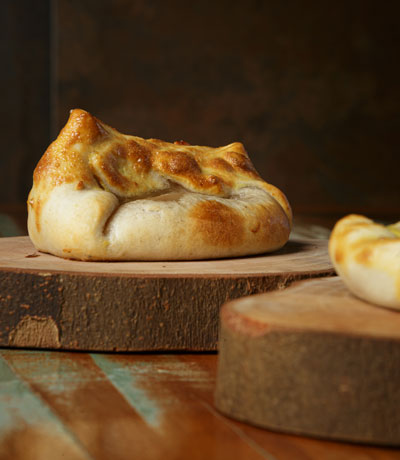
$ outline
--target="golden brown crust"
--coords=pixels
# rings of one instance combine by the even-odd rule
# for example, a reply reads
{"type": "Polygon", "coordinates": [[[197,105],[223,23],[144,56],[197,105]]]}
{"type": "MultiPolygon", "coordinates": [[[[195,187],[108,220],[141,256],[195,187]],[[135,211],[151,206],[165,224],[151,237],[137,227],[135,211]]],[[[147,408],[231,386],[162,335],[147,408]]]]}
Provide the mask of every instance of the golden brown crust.
{"type": "Polygon", "coordinates": [[[219,202],[212,200],[199,202],[191,212],[190,216],[195,222],[195,232],[199,234],[202,241],[208,245],[213,245],[225,247],[235,247],[242,243],[244,236],[244,228],[242,216],[235,210],[219,202]]]}
{"type": "MultiPolygon", "coordinates": [[[[203,243],[209,247],[224,247],[229,256],[228,248],[232,248],[232,254],[240,246],[251,252],[248,233],[256,236],[250,237],[261,247],[277,248],[287,239],[292,217],[290,207],[286,198],[280,190],[262,180],[254,168],[242,144],[238,142],[219,148],[190,145],[182,140],[171,143],[155,139],[146,139],[121,134],[81,109],[71,110],[68,122],[40,160],[34,172],[34,184],[28,200],[28,209],[37,231],[31,235],[32,240],[39,239],[43,223],[54,217],[43,217],[43,209],[49,214],[49,205],[45,204],[55,192],[63,187],[70,193],[69,184],[75,192],[98,191],[100,209],[115,201],[100,192],[110,193],[122,203],[170,192],[178,187],[197,196],[175,204],[180,210],[176,215],[184,215],[203,243]],[[249,211],[236,209],[232,202],[242,191],[256,189],[262,203],[256,204],[257,198],[249,211]],[[271,235],[271,229],[281,235],[278,239],[271,235]]],[[[108,213],[106,227],[109,228],[109,223],[116,210],[94,211],[96,216],[108,213]]],[[[111,244],[102,242],[103,246],[111,244]]]]}
{"type": "MultiPolygon", "coordinates": [[[[143,181],[153,169],[168,179],[178,179],[194,191],[219,196],[226,195],[233,190],[240,188],[244,182],[248,184],[253,183],[273,194],[289,215],[290,209],[283,193],[261,179],[255,170],[242,144],[238,142],[219,148],[196,146],[186,144],[176,144],[154,139],[147,140],[134,136],[125,136],[104,124],[88,113],[80,109],[71,110],[70,118],[58,137],[50,146],[39,162],[34,173],[34,182],[36,186],[42,181],[52,181],[53,185],[78,180],[93,183],[93,168],[89,168],[94,157],[99,156],[98,165],[105,173],[111,184],[121,189],[121,195],[126,194],[123,169],[128,167],[127,175],[139,174],[143,181]]],[[[133,177],[126,177],[129,181],[133,177]]]]}
{"type": "Polygon", "coordinates": [[[54,185],[58,185],[62,183],[75,181],[78,176],[84,176],[85,180],[90,181],[92,176],[85,163],[85,160],[80,153],[71,148],[77,145],[92,146],[98,142],[108,137],[108,133],[97,119],[81,109],[76,109],[71,112],[68,122],[61,131],[57,139],[49,147],[39,162],[34,172],[34,183],[39,183],[50,179],[54,185]]]}

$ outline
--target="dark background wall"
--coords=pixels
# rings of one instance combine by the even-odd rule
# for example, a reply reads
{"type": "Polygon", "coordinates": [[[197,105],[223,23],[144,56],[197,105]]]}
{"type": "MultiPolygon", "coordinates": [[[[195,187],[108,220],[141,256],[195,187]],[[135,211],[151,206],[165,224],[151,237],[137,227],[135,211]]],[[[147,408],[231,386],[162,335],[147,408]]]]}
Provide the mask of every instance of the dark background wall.
{"type": "Polygon", "coordinates": [[[244,143],[257,169],[266,180],[280,187],[287,195],[296,213],[330,213],[363,212],[373,215],[400,215],[400,66],[399,61],[400,29],[399,24],[400,2],[350,0],[325,1],[231,0],[210,1],[118,0],[3,0],[1,4],[1,64],[0,81],[3,93],[0,120],[3,136],[0,158],[0,203],[23,203],[30,188],[33,168],[48,145],[66,121],[70,108],[82,107],[124,133],[169,140],[184,139],[190,143],[217,146],[237,140],[244,143]]]}

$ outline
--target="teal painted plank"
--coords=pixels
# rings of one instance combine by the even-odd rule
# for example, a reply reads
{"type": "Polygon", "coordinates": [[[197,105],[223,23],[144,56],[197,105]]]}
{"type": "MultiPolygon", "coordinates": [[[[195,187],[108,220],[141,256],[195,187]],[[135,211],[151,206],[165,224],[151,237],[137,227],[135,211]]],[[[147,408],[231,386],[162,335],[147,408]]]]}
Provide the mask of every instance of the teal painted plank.
{"type": "Polygon", "coordinates": [[[147,363],[113,361],[112,356],[110,355],[91,354],[92,359],[108,378],[110,382],[114,385],[142,418],[149,424],[155,427],[160,426],[162,417],[162,410],[155,400],[148,395],[144,389],[139,386],[135,374],[142,372],[147,363]]]}
{"type": "Polygon", "coordinates": [[[156,360],[149,356],[136,355],[133,359],[126,355],[100,354],[95,353],[90,356],[112,383],[141,417],[150,425],[154,427],[160,427],[164,419],[168,416],[171,406],[178,407],[183,404],[179,397],[173,393],[167,384],[172,383],[184,384],[188,389],[193,390],[213,392],[214,380],[209,374],[195,363],[180,360],[178,356],[166,355],[157,355],[156,360]]]}
{"type": "Polygon", "coordinates": [[[49,393],[55,396],[64,395],[65,397],[89,383],[106,381],[114,387],[127,401],[136,412],[150,425],[156,426],[160,423],[161,410],[155,402],[139,387],[135,374],[143,374],[143,367],[150,368],[150,363],[136,362],[116,362],[112,360],[111,355],[94,354],[90,355],[95,365],[92,370],[85,360],[87,355],[73,355],[69,353],[45,351],[23,351],[3,350],[3,354],[11,362],[17,373],[21,375],[38,386],[42,386],[49,393]]]}
{"type": "Polygon", "coordinates": [[[94,353],[91,355],[94,360],[98,359],[113,363],[113,367],[123,366],[137,377],[148,378],[156,378],[159,380],[173,380],[187,383],[192,386],[201,388],[205,387],[210,388],[214,385],[214,378],[210,376],[208,372],[199,367],[197,363],[186,360],[180,360],[179,355],[157,355],[157,359],[151,359],[151,355],[136,355],[134,360],[130,360],[127,355],[100,354],[94,353]]]}
{"type": "Polygon", "coordinates": [[[67,429],[53,412],[30,388],[25,382],[21,380],[8,364],[3,356],[12,353],[19,353],[17,352],[8,352],[0,351],[0,437],[5,437],[8,433],[26,428],[39,429],[44,429],[51,436],[60,437],[65,442],[70,445],[77,455],[77,458],[88,459],[92,459],[76,439],[74,435],[67,429]]]}
{"type": "Polygon", "coordinates": [[[30,425],[49,422],[56,423],[54,416],[29,389],[11,370],[3,358],[0,358],[0,430],[5,430],[14,427],[18,421],[22,421],[30,425]]]}
{"type": "Polygon", "coordinates": [[[14,371],[32,386],[41,397],[62,420],[88,452],[97,460],[108,460],[113,458],[124,459],[134,458],[130,454],[135,451],[135,458],[151,459],[162,457],[162,448],[157,444],[158,436],[153,429],[130,403],[89,355],[85,353],[46,352],[32,351],[18,351],[6,350],[3,354],[14,371]],[[141,449],[146,449],[146,455],[140,456],[141,449]]]}
{"type": "Polygon", "coordinates": [[[44,383],[48,391],[53,394],[58,395],[68,392],[72,392],[88,381],[99,379],[99,376],[92,373],[82,373],[82,364],[80,360],[75,360],[71,359],[71,354],[60,352],[55,353],[50,351],[4,350],[0,352],[11,364],[18,374],[25,377],[31,382],[38,384],[44,383]]]}
{"type": "MultiPolygon", "coordinates": [[[[213,390],[213,377],[193,359],[170,355],[131,355],[101,354],[0,350],[0,354],[12,372],[4,373],[4,379],[20,382],[18,376],[40,395],[39,406],[44,405],[41,400],[46,401],[53,414],[57,414],[65,423],[60,429],[69,428],[79,442],[92,457],[100,460],[136,458],[146,460],[162,458],[181,458],[182,451],[191,456],[194,450],[197,454],[196,458],[222,458],[217,454],[223,452],[225,458],[245,458],[249,460],[259,459],[260,455],[238,431],[234,430],[213,411],[201,395],[213,390]]],[[[60,460],[65,457],[46,457],[46,460],[60,460]]],[[[66,455],[67,460],[72,460],[71,456],[66,455]]]]}

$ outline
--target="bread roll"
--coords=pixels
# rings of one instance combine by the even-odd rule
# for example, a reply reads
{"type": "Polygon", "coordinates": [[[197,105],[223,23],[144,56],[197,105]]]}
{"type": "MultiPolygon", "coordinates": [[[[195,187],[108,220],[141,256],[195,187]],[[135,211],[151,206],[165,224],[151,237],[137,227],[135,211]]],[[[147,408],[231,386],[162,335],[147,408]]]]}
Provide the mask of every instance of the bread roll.
{"type": "Polygon", "coordinates": [[[237,142],[218,148],[189,145],[181,141],[173,143],[121,134],[83,110],[75,109],[56,140],[48,148],[34,171],[33,186],[28,198],[28,227],[30,238],[38,250],[66,258],[86,260],[172,260],[201,259],[240,256],[276,250],[284,245],[288,239],[291,227],[292,215],[288,201],[281,191],[261,179],[255,170],[242,144],[237,142]]]}
{"type": "Polygon", "coordinates": [[[330,237],[329,246],[329,251],[332,262],[337,272],[341,277],[351,292],[362,299],[375,304],[400,310],[400,222],[387,227],[374,222],[366,217],[358,215],[349,215],[337,222],[330,237]]]}

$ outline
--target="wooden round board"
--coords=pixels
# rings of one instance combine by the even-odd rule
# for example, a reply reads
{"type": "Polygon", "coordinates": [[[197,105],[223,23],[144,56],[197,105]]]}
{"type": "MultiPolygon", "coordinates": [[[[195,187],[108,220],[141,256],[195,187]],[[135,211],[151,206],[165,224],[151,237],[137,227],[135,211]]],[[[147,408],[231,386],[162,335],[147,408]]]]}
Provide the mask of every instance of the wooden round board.
{"type": "Polygon", "coordinates": [[[338,277],[301,281],[280,293],[274,292],[252,296],[227,303],[221,308],[221,332],[219,361],[215,399],[218,409],[230,416],[262,427],[299,434],[366,443],[400,445],[400,312],[371,305],[353,296],[338,277]]]}
{"type": "Polygon", "coordinates": [[[219,308],[225,301],[247,295],[283,288],[300,279],[334,274],[327,252],[327,242],[319,240],[290,240],[283,249],[274,253],[257,256],[218,260],[166,262],[86,262],[63,259],[35,251],[28,237],[0,238],[0,346],[105,351],[184,350],[217,350],[219,308]]]}

